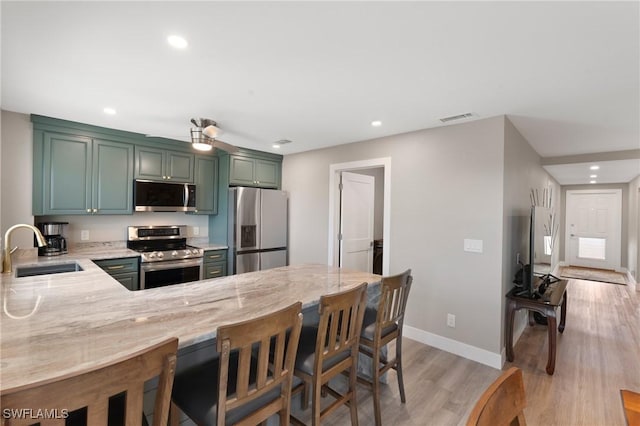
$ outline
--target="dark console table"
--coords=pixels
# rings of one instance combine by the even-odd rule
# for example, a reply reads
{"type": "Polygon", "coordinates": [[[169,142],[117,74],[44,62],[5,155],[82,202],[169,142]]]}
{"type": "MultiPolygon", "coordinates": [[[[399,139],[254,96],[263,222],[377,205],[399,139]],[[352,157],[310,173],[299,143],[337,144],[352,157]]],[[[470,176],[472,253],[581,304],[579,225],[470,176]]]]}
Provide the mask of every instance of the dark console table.
{"type": "Polygon", "coordinates": [[[559,280],[549,286],[543,296],[537,299],[516,295],[518,289],[512,289],[506,296],[507,300],[506,319],[506,353],[508,361],[512,362],[514,359],[513,342],[513,329],[515,312],[521,309],[525,309],[529,310],[529,324],[533,325],[532,311],[540,313],[547,318],[548,336],[548,359],[546,371],[549,375],[553,375],[555,368],[556,344],[556,307],[561,306],[560,323],[557,329],[561,334],[564,331],[566,318],[567,300],[566,288],[568,283],[567,280],[559,280]]]}

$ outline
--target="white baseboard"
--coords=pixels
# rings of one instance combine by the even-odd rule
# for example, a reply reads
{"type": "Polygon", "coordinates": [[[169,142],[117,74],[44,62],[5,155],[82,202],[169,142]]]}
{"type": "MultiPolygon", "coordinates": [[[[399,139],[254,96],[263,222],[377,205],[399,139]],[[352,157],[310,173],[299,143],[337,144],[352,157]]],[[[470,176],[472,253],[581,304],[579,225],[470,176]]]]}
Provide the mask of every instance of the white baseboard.
{"type": "Polygon", "coordinates": [[[501,370],[504,363],[505,357],[504,350],[499,354],[444,337],[410,326],[404,324],[403,331],[403,336],[419,342],[471,360],[501,370]]]}

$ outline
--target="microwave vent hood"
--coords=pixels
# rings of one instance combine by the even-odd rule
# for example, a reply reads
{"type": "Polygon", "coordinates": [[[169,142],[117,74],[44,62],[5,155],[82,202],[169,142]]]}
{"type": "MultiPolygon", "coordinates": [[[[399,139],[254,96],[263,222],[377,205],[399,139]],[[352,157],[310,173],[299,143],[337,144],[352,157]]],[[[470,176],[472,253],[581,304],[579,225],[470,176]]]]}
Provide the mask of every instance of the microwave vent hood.
{"type": "Polygon", "coordinates": [[[196,188],[194,184],[187,183],[167,182],[161,182],[145,180],[134,180],[134,204],[136,212],[187,212],[196,210],[196,188]]]}

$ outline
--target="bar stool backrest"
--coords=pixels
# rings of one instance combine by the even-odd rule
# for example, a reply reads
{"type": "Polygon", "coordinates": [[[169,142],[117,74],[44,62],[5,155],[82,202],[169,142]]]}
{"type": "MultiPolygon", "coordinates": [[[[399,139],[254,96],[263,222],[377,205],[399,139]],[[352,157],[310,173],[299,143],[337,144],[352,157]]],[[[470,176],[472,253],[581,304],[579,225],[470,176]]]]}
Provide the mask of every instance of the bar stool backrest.
{"type": "Polygon", "coordinates": [[[3,419],[3,425],[27,425],[38,423],[44,426],[65,424],[65,412],[87,408],[87,425],[108,425],[109,398],[126,391],[125,412],[125,425],[142,425],[144,385],[146,381],[159,376],[153,416],[153,426],[167,425],[172,386],[175,370],[178,339],[173,338],[128,355],[117,361],[50,382],[36,384],[0,395],[0,405],[3,410],[14,409],[14,413],[23,412],[21,418],[14,417],[3,419]],[[31,416],[41,417],[36,419],[31,416]]]}
{"type": "Polygon", "coordinates": [[[277,401],[252,412],[249,416],[243,419],[244,423],[258,424],[273,414],[286,410],[288,417],[295,358],[302,324],[301,301],[281,310],[257,319],[219,327],[217,333],[217,350],[220,354],[218,405],[218,424],[224,425],[226,412],[244,405],[280,387],[280,396],[277,401]],[[237,371],[235,393],[228,395],[228,380],[235,377],[229,377],[229,371],[237,371]],[[229,364],[237,361],[237,367],[229,364]]]}

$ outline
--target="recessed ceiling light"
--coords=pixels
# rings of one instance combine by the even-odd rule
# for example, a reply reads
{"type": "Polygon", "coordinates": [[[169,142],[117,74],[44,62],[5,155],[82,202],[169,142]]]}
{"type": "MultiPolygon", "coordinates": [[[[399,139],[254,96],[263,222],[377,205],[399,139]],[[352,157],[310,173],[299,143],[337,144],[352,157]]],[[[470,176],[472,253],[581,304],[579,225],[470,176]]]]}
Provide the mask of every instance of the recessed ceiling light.
{"type": "Polygon", "coordinates": [[[590,167],[590,170],[598,170],[599,168],[599,166],[598,165],[594,165],[590,167]]]}
{"type": "Polygon", "coordinates": [[[273,143],[272,146],[273,148],[278,149],[282,147],[280,146],[291,143],[293,142],[291,140],[283,139],[273,143]]]}
{"type": "Polygon", "coordinates": [[[183,37],[176,35],[172,35],[167,38],[168,43],[173,47],[179,49],[183,49],[187,47],[188,46],[188,42],[183,37]]]}
{"type": "Polygon", "coordinates": [[[382,122],[378,120],[375,120],[371,122],[371,126],[376,127],[380,127],[382,124],[382,122]]]}
{"type": "Polygon", "coordinates": [[[595,178],[599,177],[595,174],[593,174],[589,176],[591,177],[589,178],[595,178]]]}
{"type": "Polygon", "coordinates": [[[104,113],[110,115],[114,115],[116,114],[116,110],[113,108],[109,107],[105,107],[103,110],[104,113]]]}
{"type": "Polygon", "coordinates": [[[595,184],[596,182],[596,180],[592,180],[591,179],[590,184],[595,184]]]}

